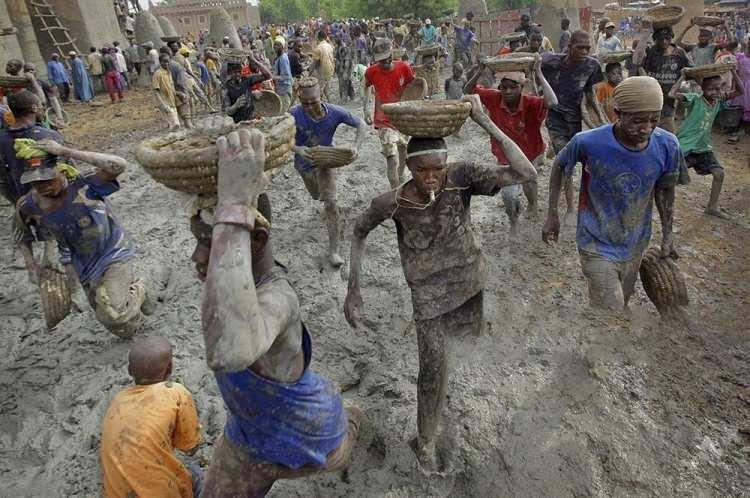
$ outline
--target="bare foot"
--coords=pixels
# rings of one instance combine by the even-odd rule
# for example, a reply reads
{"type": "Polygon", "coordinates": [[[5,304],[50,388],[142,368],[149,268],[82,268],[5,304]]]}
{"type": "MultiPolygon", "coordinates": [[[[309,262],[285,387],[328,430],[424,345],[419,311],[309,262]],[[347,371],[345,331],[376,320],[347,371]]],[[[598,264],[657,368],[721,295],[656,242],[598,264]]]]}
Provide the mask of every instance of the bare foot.
{"type": "Polygon", "coordinates": [[[704,212],[704,213],[708,215],[717,217],[721,219],[728,220],[730,219],[730,216],[725,213],[719,209],[717,208],[706,208],[704,212]]]}
{"type": "Polygon", "coordinates": [[[331,252],[329,255],[329,263],[334,267],[339,267],[343,265],[344,261],[344,259],[337,253],[339,252],[331,252]]]}
{"type": "Polygon", "coordinates": [[[526,212],[526,216],[530,219],[534,220],[538,219],[538,209],[537,205],[528,204],[526,212]]]}
{"type": "Polygon", "coordinates": [[[419,444],[418,437],[414,437],[409,443],[412,450],[415,454],[418,461],[423,470],[430,472],[434,472],[438,471],[438,466],[434,442],[423,445],[419,444]]]}

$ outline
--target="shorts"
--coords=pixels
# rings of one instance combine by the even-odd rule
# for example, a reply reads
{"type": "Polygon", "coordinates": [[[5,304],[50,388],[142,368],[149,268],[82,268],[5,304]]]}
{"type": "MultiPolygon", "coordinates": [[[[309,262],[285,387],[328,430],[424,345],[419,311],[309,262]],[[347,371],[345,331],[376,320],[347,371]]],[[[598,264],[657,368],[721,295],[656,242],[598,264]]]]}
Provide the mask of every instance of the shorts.
{"type": "Polygon", "coordinates": [[[551,144],[556,154],[559,154],[560,152],[574,136],[582,130],[582,126],[581,122],[569,122],[562,120],[550,119],[548,116],[546,124],[549,133],[551,144]]]}
{"type": "Polygon", "coordinates": [[[406,148],[408,142],[407,137],[393,128],[384,127],[382,128],[378,128],[378,134],[381,144],[382,149],[381,150],[382,155],[387,158],[397,155],[399,148],[406,148]]]}
{"type": "Polygon", "coordinates": [[[315,168],[305,171],[299,171],[307,190],[313,199],[325,202],[335,201],[336,197],[336,174],[335,170],[322,168],[315,168]]]}
{"type": "Polygon", "coordinates": [[[712,174],[713,169],[719,169],[723,170],[723,168],[718,162],[712,151],[708,151],[706,152],[693,152],[685,155],[685,161],[688,168],[693,168],[698,175],[707,175],[712,174]]]}
{"type": "Polygon", "coordinates": [[[588,285],[590,304],[595,307],[619,311],[623,310],[633,293],[638,276],[642,258],[642,252],[630,260],[619,262],[611,261],[598,254],[581,251],[580,258],[582,269],[588,285]]]}

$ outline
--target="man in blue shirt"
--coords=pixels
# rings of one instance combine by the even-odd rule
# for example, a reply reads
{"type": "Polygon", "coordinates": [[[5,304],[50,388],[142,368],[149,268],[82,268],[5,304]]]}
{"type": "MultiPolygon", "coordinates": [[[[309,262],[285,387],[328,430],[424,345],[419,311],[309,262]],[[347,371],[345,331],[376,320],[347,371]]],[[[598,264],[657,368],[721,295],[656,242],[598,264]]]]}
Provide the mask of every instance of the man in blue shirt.
{"type": "Polygon", "coordinates": [[[292,98],[292,85],[293,81],[290,62],[287,54],[285,50],[285,41],[282,36],[278,36],[274,41],[274,50],[277,56],[273,64],[273,79],[275,83],[276,92],[280,98],[282,103],[282,112],[286,112],[291,104],[292,98]]]}
{"type": "Polygon", "coordinates": [[[422,43],[425,45],[430,45],[436,43],[436,28],[431,24],[431,19],[426,19],[424,22],[424,26],[420,30],[420,35],[422,39],[422,43]]]}
{"type": "Polygon", "coordinates": [[[543,240],[549,244],[557,241],[560,225],[557,208],[563,177],[571,176],[578,161],[583,164],[578,212],[577,241],[583,272],[587,280],[591,305],[621,311],[626,307],[634,289],[642,256],[650,241],[652,205],[655,198],[662,225],[662,257],[675,257],[672,238],[674,191],[683,157],[676,136],[657,127],[663,102],[663,96],[658,81],[646,76],[626,78],[614,91],[615,107],[619,122],[577,134],[556,157],[550,180],[548,217],[542,232],[543,240]]]}
{"type": "Polygon", "coordinates": [[[49,79],[57,86],[62,100],[64,102],[69,102],[70,96],[70,78],[63,64],[59,60],[59,54],[52,54],[52,60],[47,63],[47,71],[49,79]]]}
{"type": "Polygon", "coordinates": [[[358,129],[353,149],[355,158],[364,140],[366,130],[362,121],[344,108],[321,101],[321,91],[316,78],[300,79],[298,93],[300,104],[293,107],[290,111],[296,122],[295,167],[300,174],[310,195],[316,200],[324,201],[329,238],[329,262],[336,268],[344,263],[339,251],[339,245],[341,229],[336,198],[336,175],[334,170],[317,166],[312,163],[307,151],[309,147],[333,145],[333,137],[339,125],[344,124],[358,129]]]}

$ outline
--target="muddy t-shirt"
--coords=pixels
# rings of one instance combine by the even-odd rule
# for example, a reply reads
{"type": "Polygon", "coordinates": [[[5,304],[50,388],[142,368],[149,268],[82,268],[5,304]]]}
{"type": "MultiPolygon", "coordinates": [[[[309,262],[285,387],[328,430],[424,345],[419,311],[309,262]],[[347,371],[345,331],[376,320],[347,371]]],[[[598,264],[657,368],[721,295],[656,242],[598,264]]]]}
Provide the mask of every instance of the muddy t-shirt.
{"type": "Polygon", "coordinates": [[[542,72],[557,96],[558,104],[549,110],[549,119],[574,123],[580,123],[582,119],[581,104],[585,92],[591,89],[597,83],[604,79],[600,64],[597,60],[591,57],[587,57],[580,63],[574,67],[569,67],[563,63],[566,54],[544,54],[542,61],[542,72]]]}
{"type": "Polygon", "coordinates": [[[435,203],[427,209],[409,208],[410,203],[402,198],[399,190],[384,194],[374,199],[366,212],[357,220],[354,230],[355,236],[363,237],[382,222],[390,218],[396,225],[399,250],[405,278],[411,290],[414,316],[416,320],[431,319],[456,309],[483,289],[486,276],[486,263],[472,229],[470,203],[472,195],[495,195],[501,187],[498,183],[498,166],[460,162],[449,164],[445,189],[438,195],[435,203]]]}
{"type": "Polygon", "coordinates": [[[659,83],[662,89],[664,100],[662,111],[662,117],[670,117],[674,115],[674,99],[668,97],[668,93],[679,78],[683,68],[692,66],[691,62],[683,49],[672,44],[672,50],[671,54],[658,53],[654,48],[650,47],[646,49],[646,55],[643,61],[642,66],[648,75],[656,79],[659,83]]]}

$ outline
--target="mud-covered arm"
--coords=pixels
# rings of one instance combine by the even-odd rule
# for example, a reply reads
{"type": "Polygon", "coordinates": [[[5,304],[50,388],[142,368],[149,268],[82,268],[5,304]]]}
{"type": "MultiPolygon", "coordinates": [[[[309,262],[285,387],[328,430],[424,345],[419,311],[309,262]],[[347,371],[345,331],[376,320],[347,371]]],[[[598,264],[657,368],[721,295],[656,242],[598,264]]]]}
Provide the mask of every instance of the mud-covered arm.
{"type": "Polygon", "coordinates": [[[673,241],[673,226],[674,212],[675,190],[679,175],[679,169],[684,166],[684,157],[678,148],[672,169],[661,177],[655,186],[654,195],[656,206],[660,217],[662,229],[662,257],[677,257],[673,241]]]}
{"type": "Polygon", "coordinates": [[[65,146],[53,140],[47,139],[37,142],[37,146],[41,149],[53,155],[65,157],[86,163],[92,165],[98,169],[97,175],[104,181],[113,181],[128,168],[133,166],[127,160],[117,155],[79,150],[65,146]]]}
{"type": "Polygon", "coordinates": [[[286,329],[294,311],[288,299],[267,299],[261,305],[254,283],[252,260],[254,237],[258,230],[253,231],[255,220],[252,208],[265,183],[263,168],[265,160],[263,135],[256,130],[243,129],[216,140],[219,152],[218,183],[218,204],[215,212],[216,224],[213,230],[202,312],[204,336],[208,366],[214,371],[238,371],[250,366],[268,351],[278,336],[286,329]]]}
{"type": "Polygon", "coordinates": [[[481,61],[472,69],[472,75],[465,84],[463,89],[463,93],[468,95],[476,93],[476,86],[479,79],[484,69],[484,66],[481,61]]]}
{"type": "Polygon", "coordinates": [[[645,22],[636,34],[637,45],[632,57],[632,61],[634,65],[639,66],[643,64],[648,46],[648,41],[652,34],[652,28],[650,22],[645,22]]]}
{"type": "Polygon", "coordinates": [[[676,38],[674,44],[689,52],[695,45],[686,43],[683,42],[684,35],[688,32],[687,31],[695,25],[694,19],[691,19],[689,23],[685,27],[676,38]]]}
{"type": "Polygon", "coordinates": [[[484,113],[479,95],[465,95],[463,101],[472,103],[471,117],[478,124],[493,138],[499,143],[504,152],[509,164],[509,168],[498,168],[497,185],[499,187],[521,183],[524,183],[535,178],[537,174],[536,170],[523,152],[517,144],[500,130],[491,120],[488,115],[484,113]]]}
{"type": "Polygon", "coordinates": [[[363,117],[365,121],[368,125],[372,125],[373,119],[372,111],[369,110],[370,97],[372,91],[372,87],[367,80],[365,76],[363,83],[363,117]]]}
{"type": "Polygon", "coordinates": [[[558,105],[558,101],[557,96],[545,77],[541,68],[541,58],[537,55],[534,65],[534,72],[538,83],[541,87],[546,109],[550,109],[558,105]]]}
{"type": "Polygon", "coordinates": [[[684,101],[685,99],[684,95],[678,92],[684,82],[686,78],[686,72],[684,67],[681,71],[681,74],[679,78],[673,85],[670,89],[667,96],[678,101],[684,101]]]}
{"type": "Polygon", "coordinates": [[[597,127],[601,124],[607,123],[609,122],[594,93],[593,87],[589,87],[584,92],[584,96],[582,108],[582,119],[587,126],[592,129],[597,127]],[[597,116],[592,116],[588,113],[588,109],[593,109],[597,116]],[[598,120],[599,125],[594,119],[598,120]]]}

